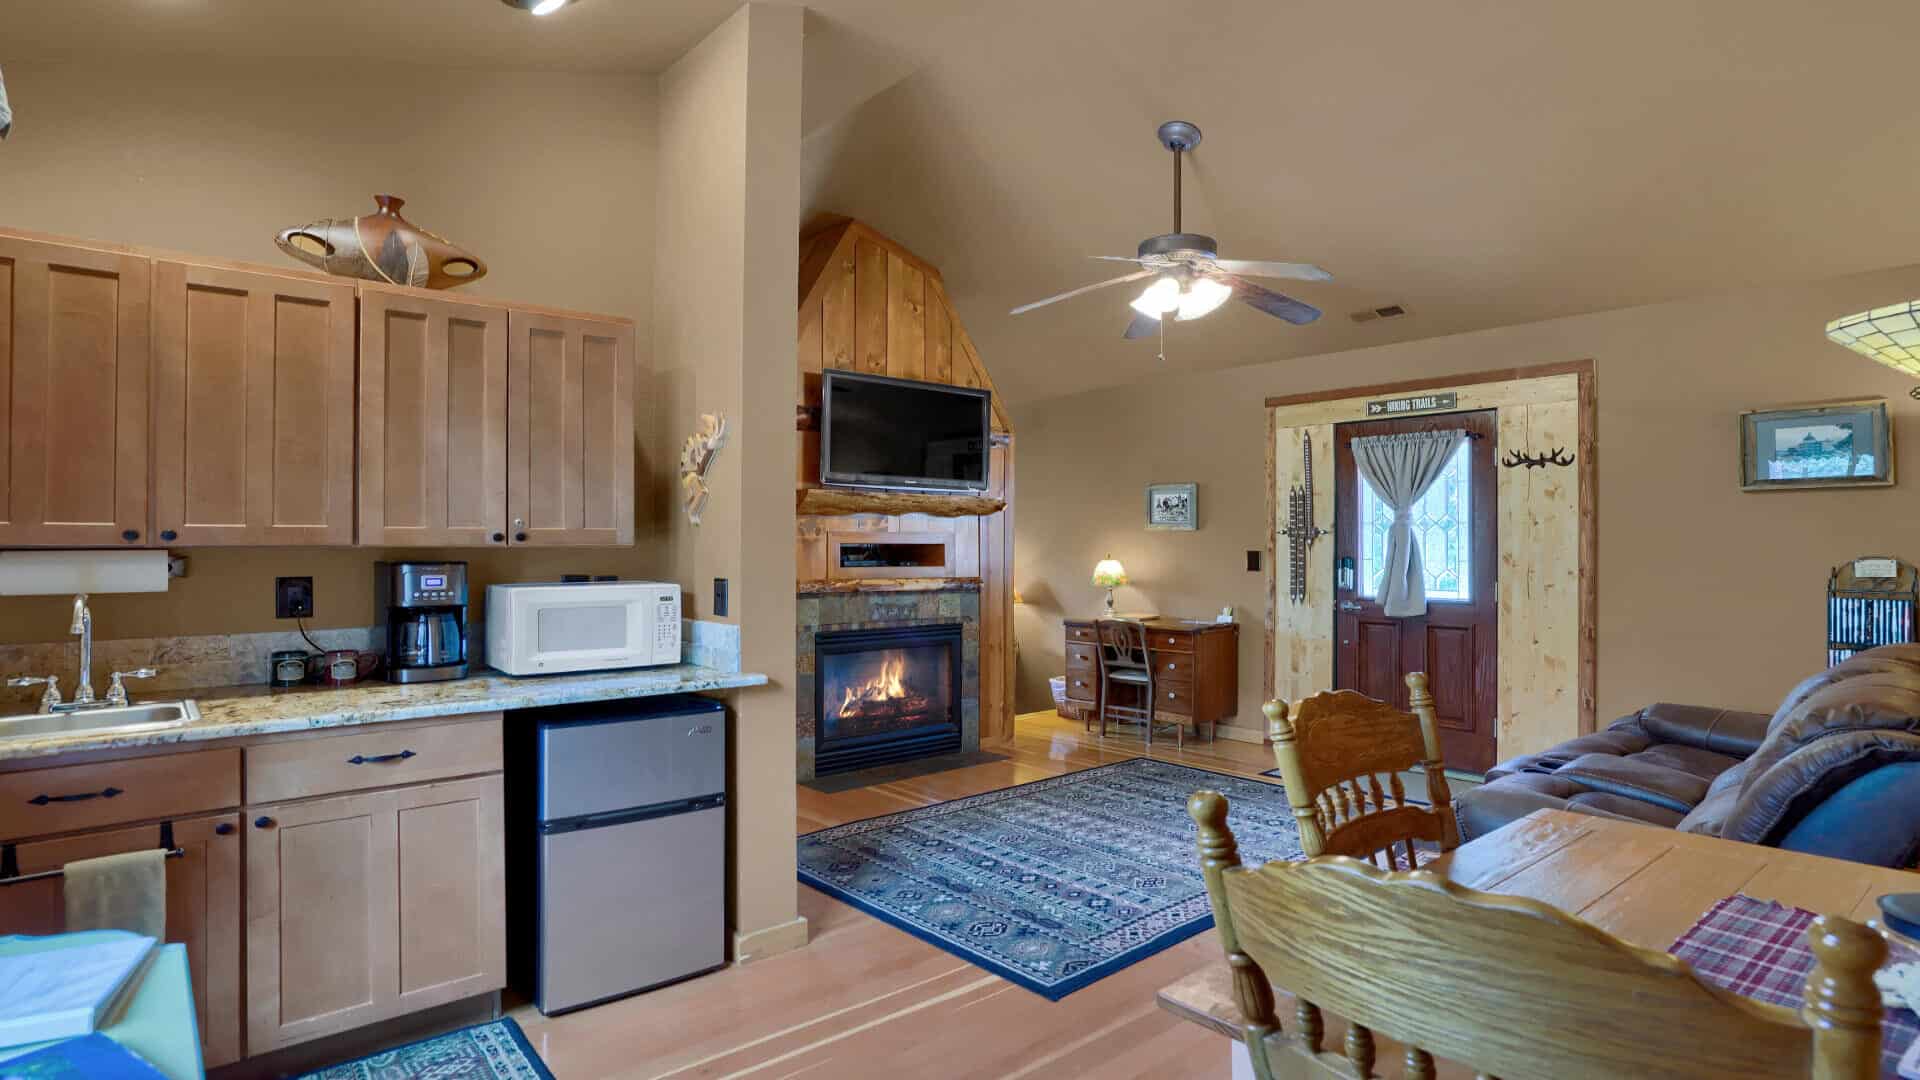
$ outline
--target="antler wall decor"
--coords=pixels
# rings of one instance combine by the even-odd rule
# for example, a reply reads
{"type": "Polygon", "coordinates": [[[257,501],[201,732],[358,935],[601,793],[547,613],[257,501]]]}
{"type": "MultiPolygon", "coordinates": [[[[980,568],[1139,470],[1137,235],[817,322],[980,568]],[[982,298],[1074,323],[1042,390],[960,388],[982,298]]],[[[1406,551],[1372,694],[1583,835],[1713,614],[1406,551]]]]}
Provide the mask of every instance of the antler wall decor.
{"type": "Polygon", "coordinates": [[[1289,540],[1289,598],[1296,603],[1305,602],[1307,590],[1307,551],[1312,543],[1328,531],[1313,522],[1312,452],[1310,434],[1302,433],[1302,484],[1291,487],[1288,494],[1288,525],[1279,532],[1289,540]]]}
{"type": "Polygon", "coordinates": [[[699,526],[709,493],[705,480],[707,472],[727,438],[728,424],[724,414],[701,414],[701,429],[686,438],[679,461],[684,509],[692,525],[699,526]]]}
{"type": "Polygon", "coordinates": [[[1564,467],[1574,463],[1576,456],[1566,453],[1564,447],[1556,447],[1551,453],[1542,455],[1525,454],[1517,451],[1511,451],[1501,461],[1502,467],[1511,468],[1521,467],[1532,468],[1543,468],[1549,464],[1564,467]]]}

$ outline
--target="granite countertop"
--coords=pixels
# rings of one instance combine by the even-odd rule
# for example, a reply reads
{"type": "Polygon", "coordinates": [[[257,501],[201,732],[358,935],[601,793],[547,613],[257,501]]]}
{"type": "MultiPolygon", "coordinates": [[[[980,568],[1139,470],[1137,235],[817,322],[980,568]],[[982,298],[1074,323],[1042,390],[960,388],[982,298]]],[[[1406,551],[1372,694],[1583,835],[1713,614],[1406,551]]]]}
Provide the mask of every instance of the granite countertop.
{"type": "Polygon", "coordinates": [[[247,736],[576,703],[759,686],[769,682],[764,674],[727,672],[688,663],[651,668],[516,678],[483,667],[477,675],[453,681],[404,685],[370,682],[337,689],[306,687],[276,690],[263,685],[185,690],[166,695],[135,695],[135,701],[193,699],[202,715],[198,722],[160,730],[79,732],[0,738],[0,761],[104,750],[162,746],[247,736]]]}

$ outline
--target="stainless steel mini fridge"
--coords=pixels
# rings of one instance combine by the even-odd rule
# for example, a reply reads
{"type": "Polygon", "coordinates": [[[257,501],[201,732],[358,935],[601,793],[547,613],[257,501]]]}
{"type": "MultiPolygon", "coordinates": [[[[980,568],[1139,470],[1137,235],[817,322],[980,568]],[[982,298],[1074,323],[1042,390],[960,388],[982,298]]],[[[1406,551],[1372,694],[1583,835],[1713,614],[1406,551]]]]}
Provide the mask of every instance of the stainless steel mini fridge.
{"type": "Polygon", "coordinates": [[[509,812],[523,815],[519,862],[531,860],[531,881],[523,892],[518,932],[527,953],[521,984],[541,1012],[550,1015],[631,994],[724,966],[726,959],[725,902],[725,716],[721,702],[676,696],[534,710],[515,715],[532,761],[521,760],[525,794],[509,812]]]}

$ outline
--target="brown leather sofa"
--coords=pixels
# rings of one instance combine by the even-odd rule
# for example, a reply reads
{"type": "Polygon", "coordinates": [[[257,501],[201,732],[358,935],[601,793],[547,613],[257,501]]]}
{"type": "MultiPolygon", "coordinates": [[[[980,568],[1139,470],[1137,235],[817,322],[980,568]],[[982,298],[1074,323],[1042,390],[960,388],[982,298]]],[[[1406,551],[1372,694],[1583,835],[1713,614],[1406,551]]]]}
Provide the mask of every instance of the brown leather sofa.
{"type": "Polygon", "coordinates": [[[1502,763],[1488,773],[1485,785],[1461,795],[1455,803],[1463,840],[1470,840],[1544,807],[1622,818],[1709,835],[1889,866],[1912,866],[1920,855],[1920,644],[1873,649],[1803,681],[1769,715],[1685,705],[1655,704],[1617,721],[1606,730],[1502,763]]]}

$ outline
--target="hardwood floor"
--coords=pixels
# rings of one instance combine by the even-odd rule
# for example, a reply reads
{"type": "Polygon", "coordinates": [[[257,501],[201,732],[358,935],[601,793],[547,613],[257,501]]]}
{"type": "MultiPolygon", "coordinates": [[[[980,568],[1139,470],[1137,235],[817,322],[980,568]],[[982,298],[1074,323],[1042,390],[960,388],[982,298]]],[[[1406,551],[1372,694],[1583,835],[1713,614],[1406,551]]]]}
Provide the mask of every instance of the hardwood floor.
{"type": "MultiPolygon", "coordinates": [[[[1213,931],[1196,936],[1053,1003],[807,887],[799,887],[801,912],[811,921],[811,942],[803,949],[552,1020],[523,1003],[508,1010],[558,1078],[575,1078],[810,1077],[988,1077],[1219,1078],[1229,1074],[1226,1040],[1158,1009],[1154,992],[1221,954],[1213,931]]],[[[1050,712],[1019,716],[1012,751],[1001,761],[834,794],[798,789],[798,833],[1144,755],[1135,735],[1112,735],[1103,743],[1050,712]]],[[[1252,777],[1274,765],[1270,750],[1247,743],[1190,741],[1182,752],[1168,739],[1156,739],[1151,757],[1252,777]]]]}

